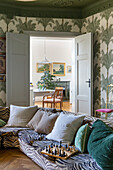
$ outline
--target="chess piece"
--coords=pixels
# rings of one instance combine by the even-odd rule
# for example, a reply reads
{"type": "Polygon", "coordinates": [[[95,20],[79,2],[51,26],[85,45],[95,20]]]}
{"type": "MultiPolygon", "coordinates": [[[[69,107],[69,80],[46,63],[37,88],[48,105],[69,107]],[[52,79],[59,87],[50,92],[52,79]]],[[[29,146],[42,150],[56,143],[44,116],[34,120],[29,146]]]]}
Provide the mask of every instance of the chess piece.
{"type": "Polygon", "coordinates": [[[64,153],[64,149],[61,149],[61,155],[63,158],[64,153]]]}
{"type": "Polygon", "coordinates": [[[63,157],[65,157],[65,152],[64,150],[63,157]]]}
{"type": "Polygon", "coordinates": [[[66,150],[68,147],[67,143],[65,146],[66,150]]]}
{"type": "Polygon", "coordinates": [[[52,142],[50,146],[51,146],[52,149],[53,147],[53,143],[52,142]]]}
{"type": "Polygon", "coordinates": [[[71,146],[70,148],[70,152],[74,151],[73,150],[71,146]]]}
{"type": "Polygon", "coordinates": [[[57,153],[56,148],[54,153],[56,156],[57,153]]]}
{"type": "Polygon", "coordinates": [[[60,148],[59,155],[60,157],[61,155],[61,150],[60,148]]]}
{"type": "Polygon", "coordinates": [[[73,146],[73,151],[76,151],[74,144],[73,146]]]}
{"type": "Polygon", "coordinates": [[[70,147],[69,146],[67,150],[70,151],[70,147]]]}
{"type": "Polygon", "coordinates": [[[59,154],[59,151],[58,144],[56,148],[57,154],[59,154]]]}
{"type": "Polygon", "coordinates": [[[48,150],[48,153],[50,153],[50,147],[48,150]]]}
{"type": "Polygon", "coordinates": [[[59,146],[60,149],[62,146],[62,141],[60,141],[59,146]]]}

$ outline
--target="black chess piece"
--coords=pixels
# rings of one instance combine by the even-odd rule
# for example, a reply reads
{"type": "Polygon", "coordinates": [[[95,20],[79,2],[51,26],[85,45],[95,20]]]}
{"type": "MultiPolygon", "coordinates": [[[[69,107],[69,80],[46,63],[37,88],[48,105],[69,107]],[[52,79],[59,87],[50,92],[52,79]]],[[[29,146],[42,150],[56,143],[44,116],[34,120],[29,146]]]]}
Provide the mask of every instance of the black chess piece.
{"type": "Polygon", "coordinates": [[[62,146],[62,141],[60,141],[59,144],[59,148],[63,147],[62,146]]]}
{"type": "Polygon", "coordinates": [[[65,147],[67,150],[68,145],[66,143],[65,147]]]}
{"type": "Polygon", "coordinates": [[[65,152],[64,150],[63,157],[65,157],[65,152]]]}
{"type": "Polygon", "coordinates": [[[60,148],[59,155],[60,157],[61,155],[61,150],[60,148]]]}
{"type": "Polygon", "coordinates": [[[70,151],[70,148],[68,148],[68,151],[70,151]]]}
{"type": "Polygon", "coordinates": [[[53,143],[51,143],[50,147],[53,148],[53,143]]]}
{"type": "Polygon", "coordinates": [[[45,150],[46,148],[46,153],[48,151],[48,147],[46,145],[45,150]]]}
{"type": "Polygon", "coordinates": [[[54,153],[56,156],[57,152],[56,149],[55,149],[54,153]]]}
{"type": "Polygon", "coordinates": [[[48,153],[50,153],[50,147],[48,150],[48,153]]]}

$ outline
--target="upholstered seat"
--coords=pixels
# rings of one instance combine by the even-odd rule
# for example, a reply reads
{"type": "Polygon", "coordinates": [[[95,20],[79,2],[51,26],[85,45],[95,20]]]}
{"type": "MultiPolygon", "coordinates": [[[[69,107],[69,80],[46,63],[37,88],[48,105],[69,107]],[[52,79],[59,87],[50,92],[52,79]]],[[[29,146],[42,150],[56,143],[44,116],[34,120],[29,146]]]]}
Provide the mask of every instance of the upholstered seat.
{"type": "MultiPolygon", "coordinates": [[[[46,102],[46,101],[51,103],[52,102],[53,104],[54,99],[52,98],[50,99],[44,99],[44,102],[46,102]]],[[[60,102],[62,100],[55,98],[55,103],[60,102]]]]}

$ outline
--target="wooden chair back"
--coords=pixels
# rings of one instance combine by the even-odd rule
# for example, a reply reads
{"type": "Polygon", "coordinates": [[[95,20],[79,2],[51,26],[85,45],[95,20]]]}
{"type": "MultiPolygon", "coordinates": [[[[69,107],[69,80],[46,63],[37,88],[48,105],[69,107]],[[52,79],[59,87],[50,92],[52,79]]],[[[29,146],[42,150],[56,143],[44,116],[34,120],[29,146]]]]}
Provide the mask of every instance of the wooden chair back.
{"type": "Polygon", "coordinates": [[[63,87],[56,87],[55,89],[55,93],[54,93],[56,98],[61,98],[62,100],[63,96],[63,87]]]}

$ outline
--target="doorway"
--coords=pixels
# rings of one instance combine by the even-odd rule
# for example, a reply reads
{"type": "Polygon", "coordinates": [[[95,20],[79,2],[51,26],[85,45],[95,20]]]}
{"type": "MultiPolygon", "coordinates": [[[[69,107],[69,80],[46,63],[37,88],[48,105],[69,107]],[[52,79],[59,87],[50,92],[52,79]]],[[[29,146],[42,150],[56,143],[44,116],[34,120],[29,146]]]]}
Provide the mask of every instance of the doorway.
{"type": "MultiPolygon", "coordinates": [[[[31,85],[30,90],[30,105],[34,105],[34,104],[39,106],[42,107],[42,106],[43,95],[41,93],[43,90],[43,84],[44,83],[40,84],[41,77],[44,76],[44,71],[48,71],[52,75],[54,74],[53,71],[54,69],[58,69],[59,66],[63,66],[64,70],[64,72],[60,74],[60,73],[55,74],[55,76],[52,81],[54,87],[49,87],[49,89],[55,89],[55,87],[63,87],[63,110],[72,111],[72,105],[73,101],[72,96],[72,74],[73,70],[72,66],[73,64],[72,60],[74,57],[74,38],[51,37],[32,37],[31,35],[30,40],[30,81],[31,85]],[[46,61],[44,64],[44,60],[47,60],[47,64],[46,61]],[[42,96],[37,95],[41,94],[42,96]],[[56,66],[56,68],[53,67],[56,66]]],[[[57,108],[59,109],[60,104],[57,104],[57,108]]],[[[51,107],[51,105],[50,104],[45,107],[51,107]]]]}

